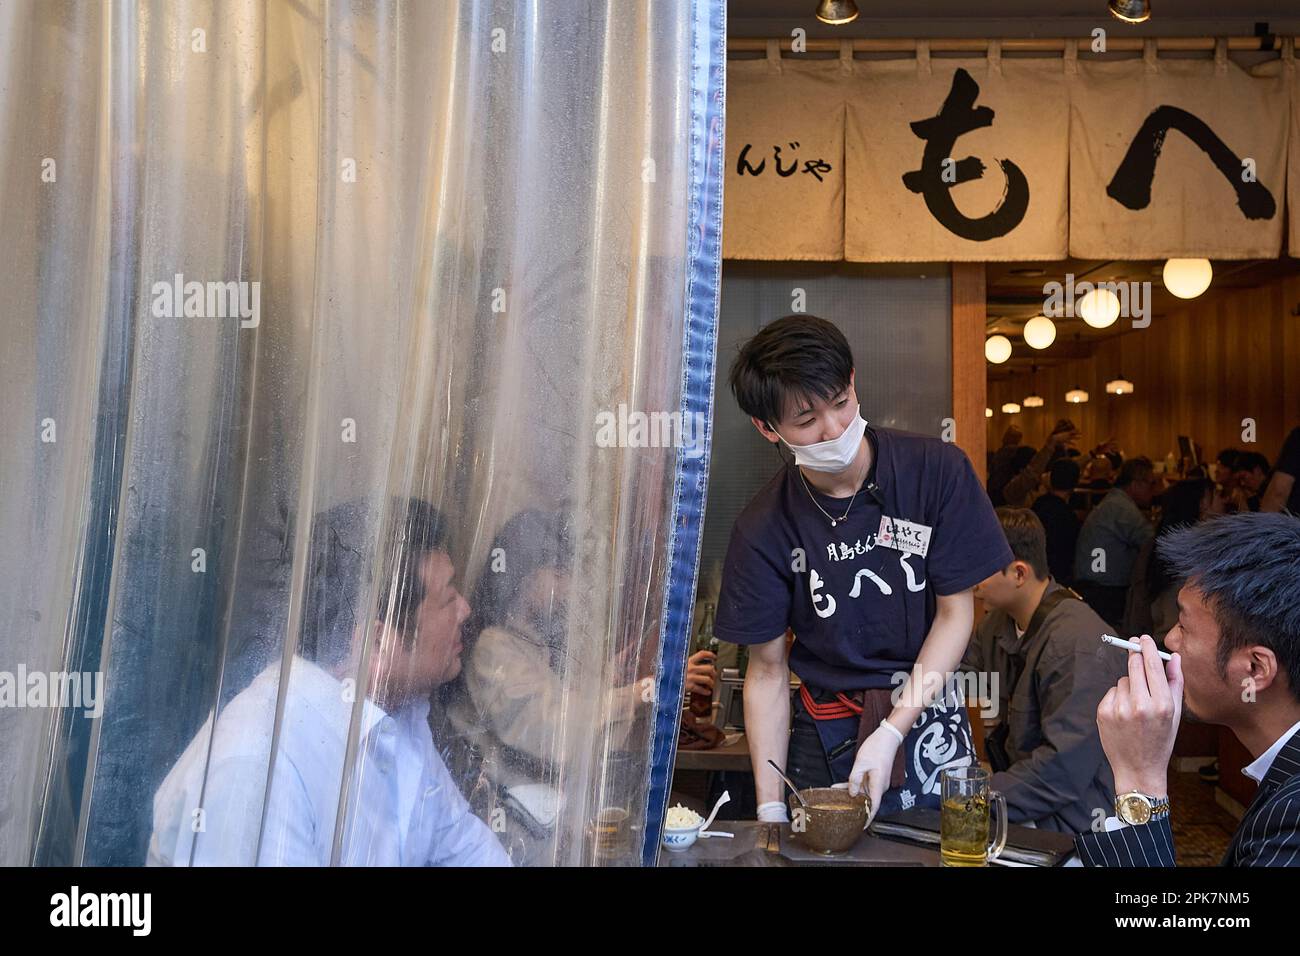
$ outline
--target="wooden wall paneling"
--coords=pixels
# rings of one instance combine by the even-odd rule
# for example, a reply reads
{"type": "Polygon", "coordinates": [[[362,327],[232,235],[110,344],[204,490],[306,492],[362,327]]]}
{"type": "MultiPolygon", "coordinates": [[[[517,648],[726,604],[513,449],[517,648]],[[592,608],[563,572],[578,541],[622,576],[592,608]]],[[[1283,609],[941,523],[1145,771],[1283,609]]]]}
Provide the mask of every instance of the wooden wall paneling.
{"type": "Polygon", "coordinates": [[[969,456],[977,474],[983,481],[986,471],[985,417],[987,380],[984,353],[986,321],[985,271],[983,263],[953,263],[951,276],[952,322],[952,400],[956,442],[969,456]]]}
{"type": "MultiPolygon", "coordinates": [[[[1281,366],[1283,386],[1283,417],[1284,423],[1283,436],[1289,433],[1289,428],[1300,424],[1300,318],[1293,314],[1292,310],[1300,309],[1300,277],[1291,277],[1285,280],[1278,318],[1282,328],[1282,359],[1281,366]]],[[[1281,445],[1271,453],[1275,456],[1281,445]]]]}

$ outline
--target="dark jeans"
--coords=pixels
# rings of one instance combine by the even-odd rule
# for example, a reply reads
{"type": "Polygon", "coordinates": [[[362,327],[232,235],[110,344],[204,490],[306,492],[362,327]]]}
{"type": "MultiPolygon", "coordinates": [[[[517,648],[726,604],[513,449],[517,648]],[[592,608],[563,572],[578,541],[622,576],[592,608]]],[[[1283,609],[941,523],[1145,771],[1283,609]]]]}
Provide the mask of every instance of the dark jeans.
{"type": "Polygon", "coordinates": [[[813,719],[802,705],[799,695],[795,693],[792,706],[791,730],[786,761],[786,773],[800,789],[829,787],[835,782],[813,719]]]}

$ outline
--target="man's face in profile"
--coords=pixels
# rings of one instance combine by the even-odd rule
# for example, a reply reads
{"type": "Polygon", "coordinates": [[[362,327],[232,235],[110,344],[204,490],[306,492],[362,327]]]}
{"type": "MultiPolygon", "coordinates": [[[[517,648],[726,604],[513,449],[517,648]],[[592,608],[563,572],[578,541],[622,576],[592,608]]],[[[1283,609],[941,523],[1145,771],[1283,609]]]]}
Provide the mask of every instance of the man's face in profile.
{"type": "Polygon", "coordinates": [[[446,552],[436,551],[425,556],[420,572],[425,589],[425,596],[418,609],[415,624],[417,634],[412,651],[419,675],[429,679],[430,687],[453,680],[461,671],[461,626],[470,614],[470,606],[452,583],[456,568],[446,552]]]}
{"type": "Polygon", "coordinates": [[[975,586],[974,593],[989,609],[1007,609],[1014,600],[1019,584],[1027,580],[1029,570],[1027,565],[1019,562],[1014,562],[1001,572],[994,573],[975,586]]]}
{"type": "Polygon", "coordinates": [[[452,583],[455,567],[446,552],[434,551],[422,557],[419,572],[424,589],[424,596],[412,620],[406,622],[406,633],[393,634],[385,668],[378,676],[388,695],[410,699],[426,694],[438,685],[454,679],[461,670],[461,626],[469,615],[471,608],[452,583]]]}
{"type": "Polygon", "coordinates": [[[1213,612],[1197,588],[1189,584],[1182,587],[1177,597],[1179,614],[1178,622],[1165,638],[1167,650],[1181,654],[1184,679],[1184,705],[1187,712],[1206,722],[1215,722],[1231,709],[1232,696],[1240,692],[1220,672],[1217,657],[1220,632],[1213,612]]]}

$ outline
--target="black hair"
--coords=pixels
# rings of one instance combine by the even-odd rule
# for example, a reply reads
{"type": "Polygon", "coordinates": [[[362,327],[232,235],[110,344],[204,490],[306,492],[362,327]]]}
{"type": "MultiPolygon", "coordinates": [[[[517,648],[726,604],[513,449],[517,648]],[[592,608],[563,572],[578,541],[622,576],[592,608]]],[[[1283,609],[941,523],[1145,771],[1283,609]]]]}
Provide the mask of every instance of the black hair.
{"type": "Polygon", "coordinates": [[[1064,491],[1071,491],[1077,487],[1080,476],[1080,467],[1076,462],[1068,458],[1062,458],[1053,462],[1049,469],[1050,477],[1050,485],[1053,490],[1064,491]]]}
{"type": "Polygon", "coordinates": [[[1300,562],[1300,519],[1283,513],[1242,513],[1212,518],[1197,525],[1170,532],[1157,542],[1157,551],[1175,575],[1186,578],[1208,604],[1220,629],[1217,661],[1220,675],[1225,677],[1228,660],[1236,649],[1256,644],[1271,648],[1287,676],[1291,696],[1300,701],[1300,575],[1295,571],[1300,562]]]}
{"type": "Polygon", "coordinates": [[[368,560],[372,505],[365,499],[353,500],[318,513],[312,523],[305,595],[298,645],[303,656],[327,668],[345,659],[350,651],[356,626],[387,619],[404,638],[426,593],[421,574],[424,558],[433,551],[444,550],[445,518],[428,502],[415,498],[393,498],[384,530],[378,538],[380,555],[368,560]],[[361,607],[377,566],[380,570],[376,604],[367,615],[361,607]]]}
{"type": "Polygon", "coordinates": [[[1027,467],[1036,455],[1036,450],[1032,447],[1026,446],[1022,446],[1017,448],[1012,457],[1011,468],[1011,475],[1014,477],[1027,467]]]}
{"type": "Polygon", "coordinates": [[[1258,452],[1243,452],[1236,457],[1232,470],[1249,472],[1258,469],[1266,473],[1270,470],[1270,463],[1267,457],[1258,452]]]}
{"type": "MultiPolygon", "coordinates": [[[[1161,515],[1155,536],[1156,540],[1176,529],[1196,524],[1201,520],[1201,509],[1203,498],[1213,489],[1213,484],[1208,478],[1189,478],[1175,484],[1166,490],[1161,497],[1161,515]]],[[[1148,597],[1153,600],[1174,582],[1167,563],[1160,557],[1159,551],[1154,549],[1147,566],[1146,579],[1148,597]]]]}
{"type": "Polygon", "coordinates": [[[1045,580],[1051,576],[1047,558],[1045,529],[1037,515],[1028,509],[1003,506],[994,509],[1015,559],[1027,563],[1039,580],[1045,580]]]}
{"type": "MultiPolygon", "coordinates": [[[[471,618],[466,622],[467,648],[484,628],[504,625],[531,572],[541,568],[551,568],[566,572],[572,569],[574,549],[568,518],[564,514],[533,509],[521,512],[506,522],[497,535],[479,576],[473,593],[471,618]]],[[[547,622],[549,630],[562,630],[567,622],[555,617],[547,622]]]]}
{"type": "MultiPolygon", "coordinates": [[[[470,616],[462,629],[463,659],[469,661],[482,632],[489,627],[506,627],[530,574],[541,567],[571,572],[574,556],[574,544],[571,526],[571,511],[557,512],[529,509],[515,515],[497,532],[473,591],[470,616]]],[[[558,672],[567,649],[568,618],[563,610],[557,606],[550,608],[542,620],[531,622],[536,632],[518,635],[528,640],[541,640],[546,643],[551,668],[558,672]]],[[[471,719],[481,724],[483,718],[467,683],[467,671],[462,671],[457,677],[434,690],[435,714],[446,714],[455,706],[465,707],[476,716],[471,719]]],[[[460,732],[443,720],[434,723],[434,734],[441,747],[465,744],[460,732]]],[[[524,760],[522,754],[510,750],[510,760],[524,760]]]]}
{"type": "Polygon", "coordinates": [[[1221,450],[1217,457],[1217,463],[1223,465],[1231,470],[1235,470],[1234,466],[1237,458],[1241,453],[1238,449],[1232,448],[1221,450]]]}
{"type": "Polygon", "coordinates": [[[783,317],[768,324],[742,346],[731,366],[729,377],[730,388],[740,408],[748,415],[757,418],[771,426],[780,422],[793,401],[830,400],[848,387],[854,366],[853,356],[846,337],[833,323],[813,315],[797,314],[783,317]]]}
{"type": "Polygon", "coordinates": [[[1116,488],[1128,488],[1134,481],[1151,479],[1153,475],[1153,464],[1150,459],[1144,456],[1140,456],[1124,462],[1114,483],[1116,488]]]}

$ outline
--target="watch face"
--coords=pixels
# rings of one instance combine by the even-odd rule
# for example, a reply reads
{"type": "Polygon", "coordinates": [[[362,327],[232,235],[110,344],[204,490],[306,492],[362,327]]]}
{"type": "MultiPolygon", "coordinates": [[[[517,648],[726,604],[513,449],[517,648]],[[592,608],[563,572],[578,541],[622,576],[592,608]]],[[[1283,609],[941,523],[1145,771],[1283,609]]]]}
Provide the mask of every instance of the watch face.
{"type": "Polygon", "coordinates": [[[1152,815],[1152,809],[1148,801],[1136,795],[1128,795],[1123,798],[1120,809],[1120,814],[1126,823],[1133,825],[1141,825],[1149,822],[1152,815]]]}

